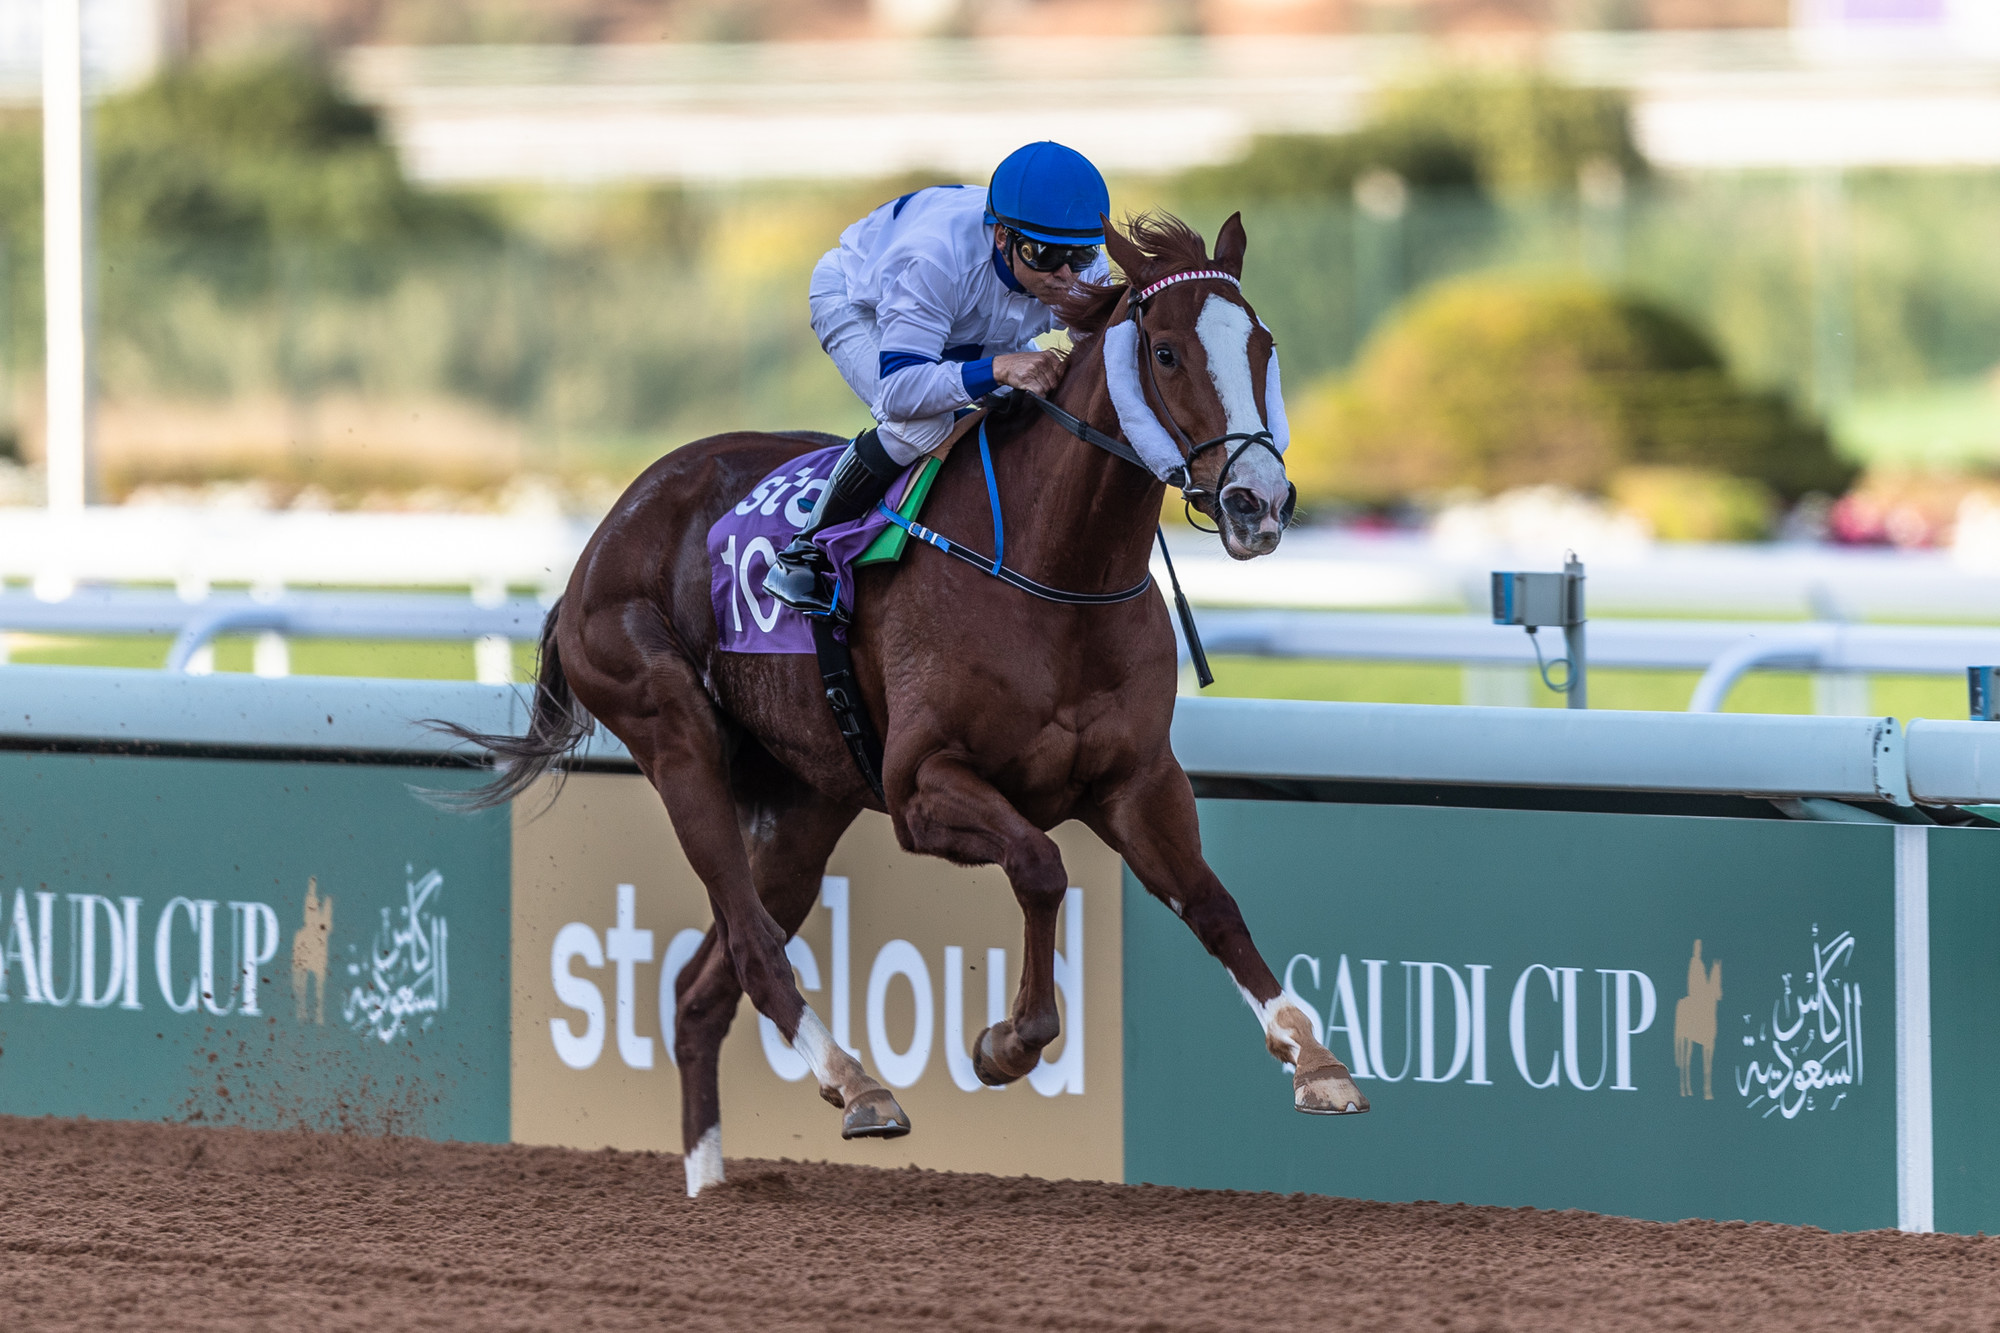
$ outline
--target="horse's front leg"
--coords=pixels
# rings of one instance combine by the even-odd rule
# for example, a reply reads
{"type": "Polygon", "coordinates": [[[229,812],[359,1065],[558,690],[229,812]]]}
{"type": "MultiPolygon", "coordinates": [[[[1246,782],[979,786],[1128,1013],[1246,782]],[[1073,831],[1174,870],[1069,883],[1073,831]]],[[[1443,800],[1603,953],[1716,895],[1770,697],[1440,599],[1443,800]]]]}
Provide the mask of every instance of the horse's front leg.
{"type": "Polygon", "coordinates": [[[1269,1052],[1294,1071],[1295,1108],[1314,1115],[1367,1112],[1370,1104],[1353,1082],[1349,1070],[1313,1034],[1312,1020],[1282,988],[1254,945],[1235,901],[1202,857],[1195,801],[1185,773],[1168,757],[1111,793],[1085,821],[1120,855],[1146,889],[1182,918],[1207,950],[1226,967],[1261,1024],[1269,1052]]]}
{"type": "Polygon", "coordinates": [[[1055,843],[1025,819],[994,787],[959,760],[938,755],[924,761],[916,772],[913,793],[901,803],[898,814],[908,849],[963,864],[999,864],[1007,874],[1025,919],[1023,974],[1011,1017],[981,1032],[972,1050],[975,1074],[987,1085],[1000,1086],[1023,1077],[1038,1065],[1042,1050],[1059,1036],[1060,1022],[1054,983],[1054,953],[1057,918],[1067,887],[1067,874],[1055,843]]]}

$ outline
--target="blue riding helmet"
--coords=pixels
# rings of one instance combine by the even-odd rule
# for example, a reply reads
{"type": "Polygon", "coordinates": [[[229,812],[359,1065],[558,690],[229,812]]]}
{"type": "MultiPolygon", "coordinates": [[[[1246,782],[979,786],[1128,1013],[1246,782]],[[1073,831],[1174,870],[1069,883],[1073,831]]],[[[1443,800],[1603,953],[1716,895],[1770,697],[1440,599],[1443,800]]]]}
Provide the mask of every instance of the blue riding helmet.
{"type": "Polygon", "coordinates": [[[1075,245],[1102,245],[1104,241],[1102,218],[1110,210],[1108,190],[1101,174],[1083,155],[1061,144],[1043,140],[1023,147],[1006,157],[995,170],[988,191],[985,220],[1039,241],[1075,245]]]}

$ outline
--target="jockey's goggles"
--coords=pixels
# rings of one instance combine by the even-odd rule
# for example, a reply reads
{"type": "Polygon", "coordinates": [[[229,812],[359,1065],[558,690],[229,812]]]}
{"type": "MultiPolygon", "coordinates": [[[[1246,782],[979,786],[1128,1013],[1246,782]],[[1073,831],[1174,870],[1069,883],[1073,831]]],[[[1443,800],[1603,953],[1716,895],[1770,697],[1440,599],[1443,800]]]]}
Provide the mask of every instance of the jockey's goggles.
{"type": "Polygon", "coordinates": [[[1014,251],[1031,270],[1041,273],[1054,273],[1067,265],[1075,274],[1082,274],[1096,259],[1099,252],[1097,246],[1068,244],[1042,241],[1016,234],[1013,243],[1014,251]]]}

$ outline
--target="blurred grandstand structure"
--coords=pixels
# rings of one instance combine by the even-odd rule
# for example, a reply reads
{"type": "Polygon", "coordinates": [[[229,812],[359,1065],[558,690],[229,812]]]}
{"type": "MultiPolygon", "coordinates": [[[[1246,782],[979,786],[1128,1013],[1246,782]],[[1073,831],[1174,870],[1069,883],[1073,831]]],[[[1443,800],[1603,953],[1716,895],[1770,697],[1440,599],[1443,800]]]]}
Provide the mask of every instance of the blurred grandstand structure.
{"type": "MultiPolygon", "coordinates": [[[[1463,52],[1424,36],[998,38],[968,42],[894,41],[693,45],[355,47],[348,60],[353,86],[387,111],[412,174],[433,184],[855,178],[928,168],[975,174],[1021,137],[1059,133],[1112,170],[1161,172],[1232,159],[1257,132],[1337,132],[1353,128],[1373,92],[1430,73],[1463,52]]],[[[1508,56],[1566,82],[1630,91],[1641,148],[1666,170],[1986,164],[2000,161],[2000,44],[1939,39],[1864,46],[1852,29],[1801,28],[1786,31],[1553,31],[1508,56]]]]}

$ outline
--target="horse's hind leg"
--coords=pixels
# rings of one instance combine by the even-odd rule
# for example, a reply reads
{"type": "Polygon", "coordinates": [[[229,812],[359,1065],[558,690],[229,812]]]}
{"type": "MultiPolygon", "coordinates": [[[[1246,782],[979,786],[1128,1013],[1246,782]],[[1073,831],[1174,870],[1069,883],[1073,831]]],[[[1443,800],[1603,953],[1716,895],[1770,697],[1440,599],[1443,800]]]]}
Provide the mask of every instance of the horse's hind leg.
{"type": "MultiPolygon", "coordinates": [[[[732,965],[725,935],[720,924],[712,928],[677,980],[676,1047],[682,1091],[683,1144],[689,1197],[724,1179],[719,1128],[719,1056],[743,992],[732,965]]],[[[744,829],[759,899],[788,938],[795,934],[814,904],[828,856],[856,813],[852,808],[816,800],[768,816],[758,810],[745,811],[744,829]]]]}
{"type": "Polygon", "coordinates": [[[1369,1103],[1353,1082],[1349,1070],[1314,1036],[1310,1017],[1282,989],[1253,942],[1236,903],[1202,856],[1196,808],[1190,784],[1181,769],[1168,758],[1109,795],[1086,821],[1125,861],[1137,879],[1188,924],[1205,948],[1226,967],[1262,1026],[1268,1051],[1294,1070],[1295,1107],[1302,1112],[1333,1115],[1368,1111],[1369,1103]]]}
{"type": "Polygon", "coordinates": [[[784,952],[788,934],[760,902],[744,840],[739,831],[726,724],[689,665],[669,651],[648,654],[645,689],[614,689],[610,680],[587,698],[579,680],[578,698],[626,744],[662,799],[685,855],[706,888],[733,974],[759,1012],[770,1019],[813,1071],[823,1097],[844,1109],[843,1136],[907,1133],[910,1121],[890,1094],[865,1072],[859,1061],[840,1048],[800,995],[784,952]]]}
{"type": "Polygon", "coordinates": [[[723,923],[712,924],[694,955],[687,961],[676,980],[675,1055],[680,1079],[684,1164],[688,1196],[695,1197],[708,1185],[720,1183],[724,1177],[719,1128],[719,1053],[743,992],[729,959],[723,923]]]}

